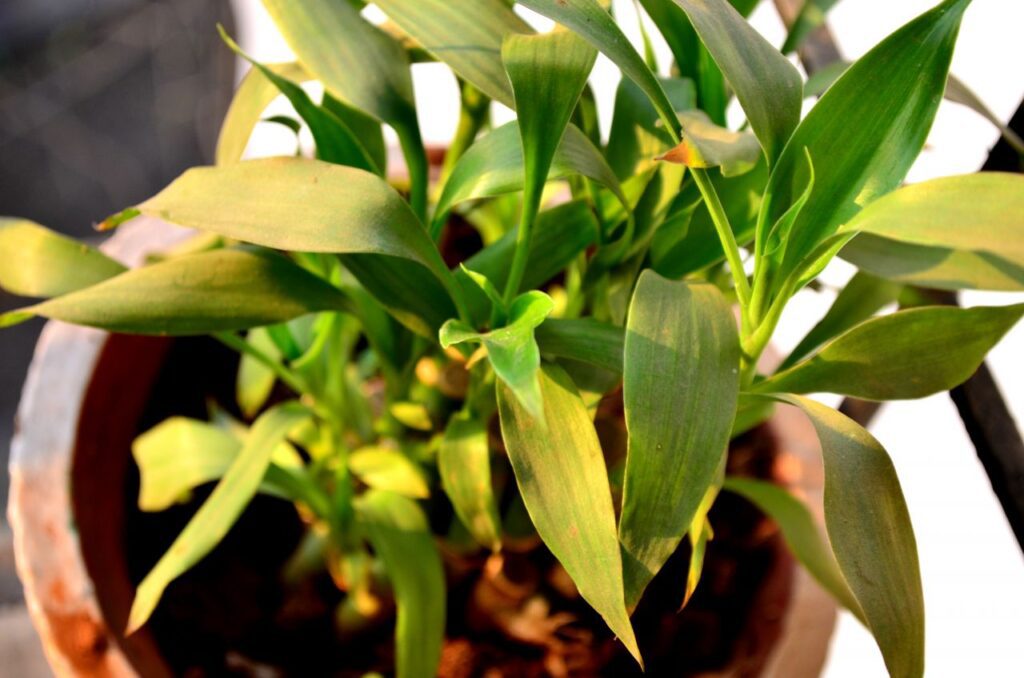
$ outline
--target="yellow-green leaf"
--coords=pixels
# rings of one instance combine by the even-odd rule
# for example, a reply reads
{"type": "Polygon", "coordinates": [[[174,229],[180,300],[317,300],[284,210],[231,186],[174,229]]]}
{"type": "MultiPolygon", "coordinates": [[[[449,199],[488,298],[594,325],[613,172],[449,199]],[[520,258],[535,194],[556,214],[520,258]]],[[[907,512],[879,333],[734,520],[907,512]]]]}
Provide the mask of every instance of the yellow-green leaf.
{"type": "Polygon", "coordinates": [[[396,450],[380,447],[366,447],[354,451],[350,454],[348,464],[352,473],[369,487],[379,490],[384,490],[412,498],[428,498],[430,493],[424,472],[417,464],[404,454],[396,450]]]}
{"type": "Polygon", "coordinates": [[[202,559],[223,539],[257,491],[269,465],[274,451],[287,435],[309,412],[303,407],[294,403],[287,403],[270,410],[258,419],[247,436],[242,449],[212,493],[185,527],[165,554],[140,583],[130,612],[126,633],[131,634],[146,622],[158,603],[167,585],[202,559]]]}
{"type": "Polygon", "coordinates": [[[501,548],[501,525],[492,484],[487,427],[484,423],[470,416],[455,415],[449,423],[440,447],[438,457],[438,468],[443,488],[451,501],[459,519],[478,543],[494,551],[501,548]]]}
{"type": "Polygon", "coordinates": [[[27,220],[0,217],[0,258],[3,262],[0,272],[0,288],[16,295],[30,297],[52,297],[75,291],[106,280],[125,271],[125,267],[97,250],[27,220]]]}
{"type": "Polygon", "coordinates": [[[276,253],[243,249],[225,249],[180,257],[126,272],[95,285],[1,316],[0,325],[7,319],[18,320],[37,315],[114,332],[139,334],[190,335],[251,328],[280,322],[318,311],[348,309],[348,302],[342,292],[276,253]]]}
{"type": "Polygon", "coordinates": [[[376,553],[382,561],[394,591],[397,605],[397,624],[395,630],[397,678],[430,678],[436,675],[445,630],[446,604],[445,582],[440,555],[432,537],[426,515],[414,501],[400,495],[379,490],[370,490],[355,501],[360,526],[365,530],[376,553]]]}
{"type": "Polygon", "coordinates": [[[542,426],[519,402],[515,395],[505,385],[498,385],[498,402],[502,433],[524,503],[537,532],[574,581],[582,596],[602,617],[635,658],[640,662],[640,655],[623,596],[622,564],[607,470],[597,435],[587,410],[575,386],[560,367],[545,365],[540,376],[546,426],[542,426]]]}

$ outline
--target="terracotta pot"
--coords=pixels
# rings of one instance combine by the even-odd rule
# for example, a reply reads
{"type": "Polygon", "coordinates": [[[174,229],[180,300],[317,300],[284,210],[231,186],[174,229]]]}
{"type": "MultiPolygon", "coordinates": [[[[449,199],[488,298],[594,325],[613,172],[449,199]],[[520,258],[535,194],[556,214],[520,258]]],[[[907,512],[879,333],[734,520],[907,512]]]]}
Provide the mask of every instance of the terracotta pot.
{"type": "MultiPolygon", "coordinates": [[[[18,571],[24,585],[27,603],[52,668],[58,676],[160,676],[172,674],[152,634],[145,628],[127,639],[122,634],[133,593],[132,577],[124,554],[124,480],[132,471],[129,450],[154,384],[172,342],[164,339],[119,336],[51,322],[40,339],[22,398],[12,451],[9,517],[14,534],[18,571]]],[[[796,678],[816,676],[822,667],[835,620],[835,607],[829,598],[789,556],[782,545],[760,593],[735,659],[724,674],[796,678]]],[[[779,411],[771,425],[780,447],[773,476],[819,505],[823,478],[814,432],[801,416],[787,408],[779,411]]],[[[106,251],[129,265],[138,264],[145,255],[179,240],[184,233],[153,221],[128,224],[108,244],[106,251]]]]}

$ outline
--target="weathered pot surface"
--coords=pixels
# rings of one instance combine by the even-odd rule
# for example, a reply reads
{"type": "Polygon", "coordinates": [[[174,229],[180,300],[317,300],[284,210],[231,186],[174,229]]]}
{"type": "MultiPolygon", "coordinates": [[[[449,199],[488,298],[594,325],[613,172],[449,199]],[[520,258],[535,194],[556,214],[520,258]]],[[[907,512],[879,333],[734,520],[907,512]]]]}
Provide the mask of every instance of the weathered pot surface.
{"type": "MultiPolygon", "coordinates": [[[[18,572],[24,585],[27,603],[51,666],[58,676],[155,676],[171,674],[146,628],[126,640],[121,633],[132,592],[124,558],[104,559],[101,554],[120,548],[119,543],[80,545],[79,531],[93,539],[117,540],[117,530],[105,529],[104,520],[119,526],[123,520],[121,497],[80,485],[72,498],[72,476],[83,468],[124,475],[129,456],[104,454],[106,449],[127,449],[169,342],[158,339],[118,338],[93,330],[50,322],[40,339],[24,390],[12,449],[9,518],[14,534],[18,572]],[[84,404],[94,414],[80,418],[84,404]]],[[[783,617],[775,627],[781,629],[766,658],[760,658],[761,676],[795,678],[819,675],[835,621],[835,605],[805,571],[788,562],[793,571],[787,604],[772,604],[763,614],[783,617]]],[[[823,479],[815,434],[809,424],[791,408],[781,408],[772,422],[780,447],[774,475],[819,506],[823,479]]],[[[180,241],[187,233],[151,220],[127,225],[107,244],[106,251],[128,265],[137,265],[145,255],[180,241]]],[[[732,673],[751,675],[741,665],[732,673]]]]}

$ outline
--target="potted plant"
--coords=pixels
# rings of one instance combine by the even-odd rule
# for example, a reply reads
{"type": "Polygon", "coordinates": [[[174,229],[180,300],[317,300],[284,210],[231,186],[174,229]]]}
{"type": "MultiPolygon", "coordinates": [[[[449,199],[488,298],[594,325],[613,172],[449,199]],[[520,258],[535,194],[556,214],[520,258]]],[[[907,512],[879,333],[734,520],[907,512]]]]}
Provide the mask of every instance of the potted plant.
{"type": "MultiPolygon", "coordinates": [[[[967,0],[946,0],[894,33],[844,72],[802,120],[802,77],[742,16],[757,3],[714,0],[643,1],[677,57],[675,75],[661,78],[597,0],[526,0],[519,3],[558,22],[554,31],[538,35],[502,0],[376,0],[391,22],[380,28],[363,19],[357,3],[264,1],[300,62],[255,67],[239,90],[221,135],[217,166],[191,169],[156,196],[104,221],[107,230],[144,215],[196,230],[199,234],[134,269],[28,222],[6,221],[0,231],[1,285],[15,293],[45,300],[0,317],[1,326],[40,316],[121,334],[212,337],[239,355],[234,403],[214,381],[235,365],[207,344],[182,358],[164,340],[120,344],[99,361],[143,386],[109,382],[106,401],[83,401],[77,454],[98,461],[125,433],[106,434],[105,416],[141,420],[145,429],[131,447],[140,474],[138,506],[182,528],[145,567],[122,622],[136,671],[164,671],[131,645],[185,574],[199,569],[251,504],[264,527],[245,537],[250,570],[285,582],[275,619],[285,630],[327,610],[341,655],[321,665],[289,664],[292,671],[395,671],[399,676],[468,675],[497,661],[511,671],[571,674],[689,671],[658,637],[709,576],[720,534],[742,530],[715,509],[748,502],[775,520],[793,554],[816,580],[870,629],[893,676],[923,674],[923,604],[913,531],[895,472],[883,447],[858,424],[806,395],[823,391],[879,401],[923,397],[963,382],[1024,312],[1024,305],[969,309],[929,306],[908,286],[1022,290],[1024,178],[991,172],[899,187],[923,145],[946,83],[952,50],[967,0]],[[755,436],[779,403],[803,410],[820,440],[825,476],[823,541],[808,508],[764,473],[737,475],[738,459],[775,454],[755,436]],[[442,60],[460,78],[463,115],[437,182],[432,184],[412,99],[410,58],[442,60]],[[861,268],[826,317],[779,367],[764,370],[761,360],[789,300],[839,254],[861,268]],[[316,141],[316,157],[238,161],[252,128],[278,91],[289,101],[316,141]],[[599,51],[622,70],[610,138],[602,145],[587,81],[599,51]],[[475,653],[444,637],[447,628],[500,633],[547,648],[531,662],[499,648],[475,653]],[[409,177],[389,184],[382,124],[397,132],[409,177]],[[165,402],[177,387],[212,401],[206,417],[156,417],[185,411],[165,402]],[[748,120],[741,132],[725,128],[727,93],[734,92],[748,120]],[[490,100],[515,109],[516,121],[493,129],[487,113],[490,100]],[[289,506],[287,545],[271,548],[282,506],[289,506]],[[321,81],[327,94],[316,103],[298,85],[307,78],[321,81]],[[898,299],[902,310],[875,317],[880,308],[898,299]]],[[[224,624],[245,626],[245,610],[261,605],[241,577],[224,624]]],[[[121,498],[83,485],[72,470],[75,513],[121,498]]],[[[126,566],[85,554],[91,572],[126,566]]],[[[255,671],[260,658],[233,656],[231,668],[255,671]]],[[[191,588],[173,604],[206,595],[191,588]]],[[[95,528],[81,524],[82,549],[95,528]]]]}

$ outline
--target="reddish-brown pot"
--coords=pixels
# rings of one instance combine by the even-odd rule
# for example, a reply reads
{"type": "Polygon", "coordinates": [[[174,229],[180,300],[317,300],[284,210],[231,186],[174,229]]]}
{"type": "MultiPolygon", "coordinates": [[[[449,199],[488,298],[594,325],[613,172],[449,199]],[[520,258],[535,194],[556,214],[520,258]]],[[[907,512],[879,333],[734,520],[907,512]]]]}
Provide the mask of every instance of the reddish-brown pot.
{"type": "MultiPolygon", "coordinates": [[[[133,469],[129,450],[172,341],[161,339],[118,336],[50,322],[39,341],[19,410],[17,431],[12,448],[9,517],[14,533],[18,572],[24,584],[27,603],[51,666],[58,676],[155,676],[172,675],[161,646],[147,628],[126,639],[122,634],[133,593],[133,581],[123,543],[126,519],[124,486],[133,469]]],[[[776,554],[727,668],[709,675],[755,675],[792,678],[816,676],[823,665],[835,618],[835,607],[825,593],[792,560],[776,538],[776,554]]],[[[822,475],[814,431],[797,413],[781,409],[770,424],[779,446],[772,476],[820,505],[822,475]]],[[[155,222],[140,222],[124,228],[108,245],[106,251],[131,266],[139,263],[145,255],[180,240],[183,232],[155,222]]]]}

